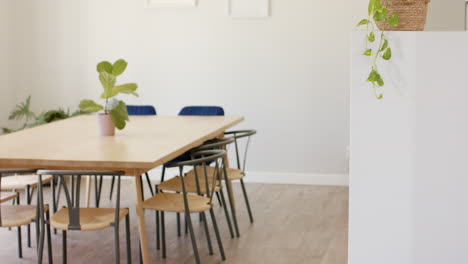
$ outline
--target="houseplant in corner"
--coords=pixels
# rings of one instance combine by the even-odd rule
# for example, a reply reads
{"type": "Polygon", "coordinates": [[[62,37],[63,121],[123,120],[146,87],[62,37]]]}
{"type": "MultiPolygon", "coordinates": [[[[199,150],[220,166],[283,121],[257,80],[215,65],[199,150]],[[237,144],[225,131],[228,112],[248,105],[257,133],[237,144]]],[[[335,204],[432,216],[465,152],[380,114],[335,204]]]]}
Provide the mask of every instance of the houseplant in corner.
{"type": "Polygon", "coordinates": [[[129,83],[120,85],[116,85],[116,80],[125,70],[127,66],[127,62],[121,59],[112,64],[107,61],[100,62],[97,66],[97,71],[99,74],[99,79],[103,87],[103,91],[100,98],[105,100],[105,104],[101,105],[91,100],[82,100],[79,107],[82,112],[89,113],[104,112],[98,114],[98,121],[101,135],[106,136],[113,136],[115,133],[115,128],[120,130],[124,129],[128,120],[128,116],[126,104],[121,100],[115,98],[119,93],[137,95],[136,91],[138,87],[136,83],[129,83]]]}

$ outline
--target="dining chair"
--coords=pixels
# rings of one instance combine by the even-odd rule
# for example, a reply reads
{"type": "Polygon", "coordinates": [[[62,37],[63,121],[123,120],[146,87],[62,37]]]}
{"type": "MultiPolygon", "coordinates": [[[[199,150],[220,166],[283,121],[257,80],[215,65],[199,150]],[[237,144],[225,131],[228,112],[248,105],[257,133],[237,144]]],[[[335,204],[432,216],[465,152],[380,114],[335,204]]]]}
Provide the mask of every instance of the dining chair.
{"type": "MultiPolygon", "coordinates": [[[[153,106],[149,105],[127,105],[127,111],[129,116],[146,116],[157,115],[157,111],[156,110],[153,106]]],[[[154,191],[150,180],[148,172],[146,172],[145,175],[146,179],[150,192],[152,196],[154,195],[154,191]]],[[[112,199],[115,180],[114,176],[111,181],[110,195],[109,197],[110,201],[112,199]]],[[[101,181],[101,186],[102,184],[102,179],[101,181]]],[[[142,191],[142,196],[143,194],[143,189],[142,191]]]]}
{"type": "MultiPolygon", "coordinates": [[[[12,174],[3,177],[2,185],[0,191],[14,191],[12,192],[24,191],[26,198],[26,204],[30,205],[34,196],[34,193],[38,186],[38,176],[34,174],[37,170],[23,169],[21,170],[15,170],[16,173],[12,174]]],[[[42,178],[42,183],[45,184],[50,183],[52,189],[51,193],[52,197],[52,209],[55,213],[57,209],[57,202],[55,196],[55,187],[53,179],[53,176],[47,175],[42,178]]],[[[27,245],[30,249],[31,245],[31,229],[29,224],[27,227],[27,245]]]]}
{"type": "MultiPolygon", "coordinates": [[[[179,112],[178,116],[224,116],[225,113],[223,108],[219,106],[184,106],[179,112]]],[[[166,168],[173,163],[189,160],[190,156],[186,153],[185,153],[180,156],[164,164],[162,168],[162,172],[160,182],[162,182],[165,180],[166,168]]],[[[177,220],[177,233],[179,237],[181,235],[180,220],[180,213],[176,214],[177,220]]],[[[186,233],[188,232],[187,226],[185,229],[186,233]]]]}
{"type": "MultiPolygon", "coordinates": [[[[185,213],[185,218],[189,231],[196,263],[199,264],[200,260],[198,249],[191,218],[191,213],[200,213],[203,220],[206,238],[210,255],[213,255],[213,251],[205,212],[209,210],[222,261],[226,259],[222,242],[219,232],[217,223],[213,209],[214,204],[213,199],[213,195],[216,189],[217,178],[216,174],[210,175],[203,173],[204,185],[207,195],[205,196],[188,193],[188,187],[185,182],[185,178],[183,175],[184,167],[192,167],[201,166],[205,167],[208,162],[216,162],[216,168],[219,168],[220,160],[227,156],[225,150],[204,150],[190,153],[191,159],[187,161],[176,162],[166,166],[169,168],[179,168],[179,177],[181,189],[179,193],[172,193],[156,190],[156,195],[143,202],[143,208],[146,210],[152,210],[156,211],[156,215],[161,215],[161,220],[162,254],[164,259],[166,256],[165,228],[165,212],[181,213],[185,213]],[[211,176],[211,182],[209,179],[211,176]]],[[[196,189],[201,190],[200,182],[197,182],[196,189]]]]}
{"type": "Polygon", "coordinates": [[[62,253],[63,263],[67,263],[67,231],[90,231],[101,230],[110,227],[114,228],[115,263],[120,263],[120,241],[119,237],[120,223],[125,217],[126,242],[127,252],[127,263],[131,263],[131,254],[129,212],[129,208],[120,208],[121,180],[123,172],[105,171],[73,171],[51,170],[38,170],[37,175],[53,175],[58,177],[58,184],[63,190],[66,200],[67,206],[60,209],[50,219],[50,225],[57,229],[62,230],[62,253]],[[115,176],[117,179],[117,190],[115,202],[115,208],[86,208],[80,207],[80,199],[81,181],[82,177],[87,175],[104,176],[115,176]],[[69,183],[65,182],[65,176],[70,178],[69,183]]]}
{"type": "MultiPolygon", "coordinates": [[[[194,149],[194,151],[198,150],[217,149],[227,149],[227,145],[234,144],[235,148],[235,154],[237,168],[228,168],[224,166],[222,177],[225,181],[226,186],[231,209],[231,212],[237,237],[240,237],[236,211],[234,207],[234,198],[230,190],[232,190],[231,185],[232,181],[239,180],[242,188],[244,198],[251,223],[254,222],[253,216],[249,200],[244,181],[247,156],[250,143],[251,137],[257,133],[255,130],[241,130],[237,131],[224,132],[225,138],[220,139],[216,139],[206,142],[201,146],[194,149]],[[243,162],[241,166],[240,144],[239,140],[244,138],[248,138],[244,148],[243,162]]],[[[196,168],[186,173],[187,182],[189,186],[194,184],[197,181],[201,181],[200,176],[202,167],[196,167],[196,168]]],[[[158,189],[175,190],[180,189],[176,181],[170,180],[160,184],[158,189]]],[[[208,173],[215,173],[215,167],[211,166],[205,166],[204,170],[206,169],[208,173]]],[[[223,206],[227,204],[223,201],[222,201],[223,206]]],[[[227,164],[227,158],[223,162],[227,164]]],[[[222,192],[220,192],[222,199],[223,200],[222,192]]],[[[199,189],[196,193],[200,193],[199,189]]],[[[232,234],[231,228],[231,238],[232,234]]]]}
{"type": "MultiPolygon", "coordinates": [[[[19,258],[23,258],[21,227],[25,225],[30,226],[31,222],[36,222],[36,236],[37,242],[39,237],[39,229],[38,225],[39,221],[39,212],[37,206],[28,204],[29,205],[20,205],[19,200],[19,193],[2,193],[0,204],[0,227],[9,228],[17,227],[18,237],[17,235],[18,243],[18,254],[19,258]],[[12,205],[5,205],[3,203],[12,199],[16,199],[16,204],[12,205]]],[[[3,186],[3,182],[2,179],[10,177],[5,175],[17,175],[35,173],[37,170],[21,169],[2,169],[0,172],[0,190],[3,186]]],[[[50,227],[51,226],[47,224],[46,233],[47,231],[48,257],[49,263],[53,263],[52,254],[50,227]]],[[[44,206],[44,211],[46,215],[46,224],[49,219],[49,207],[46,203],[44,206]]],[[[36,181],[38,181],[38,176],[36,176],[36,181]]]]}
{"type": "Polygon", "coordinates": [[[239,130],[235,131],[231,131],[225,132],[225,136],[234,138],[234,142],[236,157],[236,162],[237,168],[228,168],[226,171],[227,179],[231,182],[236,180],[240,181],[243,194],[249,216],[251,223],[255,222],[254,221],[248,196],[245,186],[244,179],[246,175],[246,163],[248,151],[251,139],[250,138],[258,132],[255,130],[239,130]],[[240,147],[239,148],[240,143],[240,139],[247,139],[244,149],[242,166],[241,164],[240,147]]]}
{"type": "MultiPolygon", "coordinates": [[[[207,173],[214,173],[209,163],[205,163],[206,167],[200,166],[196,166],[196,169],[192,170],[186,174],[185,180],[186,190],[189,193],[201,195],[207,195],[209,193],[205,187],[205,180],[202,176],[204,172],[203,169],[207,169],[207,173]]],[[[208,184],[210,185],[215,184],[215,188],[214,192],[219,199],[220,205],[223,207],[230,233],[231,237],[234,238],[234,234],[228,210],[226,205],[222,182],[223,178],[217,178],[215,183],[210,177],[208,179],[208,184]]],[[[234,138],[222,138],[220,139],[216,139],[205,142],[202,146],[196,148],[191,151],[197,151],[217,149],[226,149],[226,145],[230,144],[234,142],[234,138]]],[[[182,188],[180,181],[180,175],[163,182],[158,185],[158,190],[166,191],[181,192],[182,188]]],[[[236,235],[239,236],[237,221],[233,207],[233,200],[229,193],[227,194],[230,198],[231,212],[233,215],[234,224],[236,229],[236,235]]],[[[216,174],[220,177],[223,175],[222,171],[216,174]]],[[[229,186],[230,182],[224,182],[229,186]]]]}

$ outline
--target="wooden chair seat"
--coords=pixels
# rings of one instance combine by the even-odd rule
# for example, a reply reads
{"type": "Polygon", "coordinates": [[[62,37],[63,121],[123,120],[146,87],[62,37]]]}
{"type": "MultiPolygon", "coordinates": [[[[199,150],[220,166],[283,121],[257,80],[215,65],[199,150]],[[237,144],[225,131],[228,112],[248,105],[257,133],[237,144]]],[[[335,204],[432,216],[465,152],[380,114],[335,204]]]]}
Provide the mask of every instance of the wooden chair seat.
{"type": "MultiPolygon", "coordinates": [[[[241,170],[233,168],[227,168],[228,179],[231,180],[238,180],[244,178],[245,175],[244,174],[241,170]]],[[[207,173],[210,179],[215,171],[215,167],[207,166],[206,167],[207,173]]],[[[197,169],[197,173],[199,176],[200,178],[200,175],[203,175],[203,168],[202,166],[198,166],[197,169]]],[[[187,173],[187,177],[191,177],[190,176],[194,177],[194,170],[192,170],[187,173]]]]}
{"type": "MultiPolygon", "coordinates": [[[[182,189],[179,175],[169,180],[163,182],[158,185],[158,189],[166,191],[182,192],[182,189]]],[[[194,173],[185,177],[184,180],[187,193],[198,193],[196,186],[196,181],[194,173]]],[[[198,174],[200,191],[200,194],[206,194],[206,186],[204,176],[200,176],[204,174],[198,174]]],[[[215,192],[218,192],[222,186],[218,183],[215,188],[215,192]]],[[[208,179],[209,185],[210,189],[212,185],[212,179],[208,179]]]]}
{"type": "MultiPolygon", "coordinates": [[[[36,218],[36,206],[32,205],[1,205],[1,227],[14,227],[31,224],[36,218]]],[[[44,211],[48,211],[48,207],[46,204],[44,207],[44,211]]]]}
{"type": "MultiPolygon", "coordinates": [[[[103,229],[109,227],[114,223],[115,217],[115,208],[80,208],[80,218],[81,230],[86,231],[98,230],[103,229]]],[[[50,225],[55,228],[66,231],[68,230],[69,222],[69,217],[68,208],[62,208],[55,214],[50,218],[50,225]]],[[[120,209],[119,222],[130,212],[125,207],[120,209]]]]}
{"type": "MultiPolygon", "coordinates": [[[[38,184],[38,176],[36,175],[14,175],[16,176],[11,176],[3,177],[2,180],[1,189],[2,191],[13,190],[22,190],[26,189],[27,184],[28,185],[32,188],[36,188],[38,184]]],[[[44,176],[43,175],[42,180],[43,184],[51,182],[53,178],[52,176],[44,176]]]]}
{"type": "Polygon", "coordinates": [[[19,194],[15,192],[0,192],[0,203],[1,203],[17,198],[19,194]]]}
{"type": "MultiPolygon", "coordinates": [[[[160,193],[143,202],[143,208],[148,209],[160,211],[172,212],[181,213],[185,212],[184,201],[183,194],[169,193],[160,193]]],[[[208,210],[212,208],[213,204],[209,205],[210,199],[206,197],[195,195],[187,195],[188,199],[189,209],[191,213],[203,212],[208,210]]]]}

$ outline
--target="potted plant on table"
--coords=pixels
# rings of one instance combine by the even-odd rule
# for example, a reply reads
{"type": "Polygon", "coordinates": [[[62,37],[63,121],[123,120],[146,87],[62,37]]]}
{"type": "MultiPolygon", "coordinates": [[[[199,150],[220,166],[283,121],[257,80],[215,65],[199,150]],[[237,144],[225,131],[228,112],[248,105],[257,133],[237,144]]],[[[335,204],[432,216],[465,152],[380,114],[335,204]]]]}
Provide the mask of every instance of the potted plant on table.
{"type": "Polygon", "coordinates": [[[105,100],[105,104],[101,105],[91,100],[82,100],[79,107],[82,112],[89,113],[104,112],[97,115],[101,135],[106,136],[111,136],[115,135],[115,128],[121,130],[125,128],[127,120],[129,121],[126,104],[121,100],[115,98],[119,93],[137,95],[136,91],[138,87],[136,83],[129,83],[120,85],[116,85],[117,77],[121,75],[125,70],[127,66],[127,62],[121,59],[112,64],[107,61],[100,62],[97,66],[97,70],[99,74],[99,79],[104,90],[101,95],[100,98],[105,100]]]}

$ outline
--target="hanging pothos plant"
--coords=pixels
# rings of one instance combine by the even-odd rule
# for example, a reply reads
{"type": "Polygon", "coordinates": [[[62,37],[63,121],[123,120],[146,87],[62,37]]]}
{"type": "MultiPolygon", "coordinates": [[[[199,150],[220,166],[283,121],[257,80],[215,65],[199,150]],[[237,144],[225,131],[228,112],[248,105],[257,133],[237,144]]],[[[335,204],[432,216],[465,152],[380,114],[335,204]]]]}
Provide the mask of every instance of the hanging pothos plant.
{"type": "Polygon", "coordinates": [[[388,41],[385,35],[385,33],[387,26],[397,27],[399,20],[398,13],[388,14],[388,0],[385,1],[385,5],[382,5],[381,0],[370,0],[368,8],[368,19],[362,19],[358,24],[358,26],[366,26],[366,47],[363,55],[367,56],[371,58],[371,70],[367,79],[372,85],[374,94],[377,99],[382,99],[383,95],[380,89],[385,84],[378,70],[377,64],[379,59],[390,60],[392,56],[392,51],[388,41]],[[381,31],[380,32],[380,38],[377,46],[375,46],[377,25],[376,23],[379,23],[381,31]]]}

